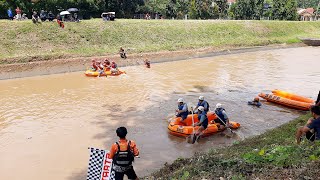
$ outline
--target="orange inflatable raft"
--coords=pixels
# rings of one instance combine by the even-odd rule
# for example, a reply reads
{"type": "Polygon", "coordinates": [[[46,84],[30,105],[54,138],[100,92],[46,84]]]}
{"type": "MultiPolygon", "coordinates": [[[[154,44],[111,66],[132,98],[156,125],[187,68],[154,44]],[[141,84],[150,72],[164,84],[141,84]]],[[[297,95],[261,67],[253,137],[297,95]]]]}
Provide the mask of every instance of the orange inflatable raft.
{"type": "Polygon", "coordinates": [[[276,103],[293,108],[301,110],[309,110],[310,106],[314,104],[310,103],[298,101],[293,100],[289,99],[274,95],[275,94],[267,94],[261,93],[260,92],[259,97],[266,99],[268,101],[276,103]]]}
{"type": "Polygon", "coordinates": [[[314,103],[315,101],[313,99],[305,97],[295,94],[280,90],[276,90],[278,89],[272,91],[272,92],[274,95],[289,99],[293,100],[298,101],[309,103],[314,103]]]}
{"type": "MultiPolygon", "coordinates": [[[[105,72],[100,75],[101,76],[118,76],[122,74],[126,74],[126,72],[124,71],[118,70],[118,73],[116,74],[110,72],[112,71],[108,70],[107,71],[103,71],[105,72]]],[[[87,69],[89,70],[85,71],[85,75],[89,77],[98,77],[100,73],[97,71],[93,71],[95,70],[87,69]]]]}
{"type": "MultiPolygon", "coordinates": [[[[182,117],[177,117],[172,120],[169,124],[168,127],[169,133],[173,134],[173,135],[186,137],[193,134],[192,117],[191,113],[184,121],[184,123],[180,122],[181,118],[182,117]]],[[[218,126],[213,120],[217,118],[216,114],[213,112],[208,112],[207,115],[209,123],[207,128],[204,132],[203,136],[208,136],[213,134],[219,132],[218,126]]],[[[240,127],[240,124],[236,122],[230,121],[230,124],[232,124],[232,129],[236,129],[240,127]]],[[[195,123],[199,122],[197,114],[194,114],[194,123],[195,123]]],[[[194,129],[195,133],[198,130],[199,126],[194,127],[194,129]]]]}

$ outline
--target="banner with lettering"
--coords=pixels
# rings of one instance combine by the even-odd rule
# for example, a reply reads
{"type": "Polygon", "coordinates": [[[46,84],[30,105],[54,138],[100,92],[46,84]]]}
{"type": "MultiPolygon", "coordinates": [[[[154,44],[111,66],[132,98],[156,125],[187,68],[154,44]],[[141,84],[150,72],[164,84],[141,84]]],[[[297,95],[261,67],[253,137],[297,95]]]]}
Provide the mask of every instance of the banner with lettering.
{"type": "Polygon", "coordinates": [[[90,156],[88,169],[87,176],[87,180],[115,180],[114,175],[114,171],[112,171],[112,159],[109,158],[109,152],[105,150],[102,150],[94,148],[89,148],[90,150],[90,156]]]}

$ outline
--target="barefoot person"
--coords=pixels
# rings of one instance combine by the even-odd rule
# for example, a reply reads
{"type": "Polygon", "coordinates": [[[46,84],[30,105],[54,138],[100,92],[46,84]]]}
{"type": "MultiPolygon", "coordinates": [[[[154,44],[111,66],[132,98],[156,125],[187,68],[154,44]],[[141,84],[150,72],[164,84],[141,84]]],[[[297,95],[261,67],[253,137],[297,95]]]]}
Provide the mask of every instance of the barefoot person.
{"type": "Polygon", "coordinates": [[[303,127],[298,128],[296,134],[296,140],[297,144],[300,144],[302,135],[304,135],[308,133],[310,134],[310,131],[313,130],[315,135],[315,140],[320,140],[320,106],[313,106],[310,108],[313,119],[309,119],[306,125],[303,127]]]}
{"type": "Polygon", "coordinates": [[[134,161],[134,157],[139,155],[139,151],[137,147],[135,142],[131,140],[128,141],[126,138],[127,133],[127,129],[124,127],[118,127],[116,131],[117,136],[120,138],[119,141],[113,144],[110,151],[110,158],[114,160],[113,161],[112,169],[115,173],[115,180],[123,180],[125,174],[130,180],[137,180],[138,178],[134,170],[132,163],[134,161]]]}

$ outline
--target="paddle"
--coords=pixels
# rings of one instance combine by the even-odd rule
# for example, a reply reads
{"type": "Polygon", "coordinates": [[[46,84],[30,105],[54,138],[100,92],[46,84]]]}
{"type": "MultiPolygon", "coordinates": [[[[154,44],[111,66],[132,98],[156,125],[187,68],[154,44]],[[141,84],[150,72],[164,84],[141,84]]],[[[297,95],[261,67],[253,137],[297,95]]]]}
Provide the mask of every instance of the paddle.
{"type": "Polygon", "coordinates": [[[194,117],[193,108],[191,105],[192,118],[192,122],[193,130],[192,134],[187,137],[186,140],[188,143],[194,144],[196,140],[195,130],[194,125],[194,117]]]}

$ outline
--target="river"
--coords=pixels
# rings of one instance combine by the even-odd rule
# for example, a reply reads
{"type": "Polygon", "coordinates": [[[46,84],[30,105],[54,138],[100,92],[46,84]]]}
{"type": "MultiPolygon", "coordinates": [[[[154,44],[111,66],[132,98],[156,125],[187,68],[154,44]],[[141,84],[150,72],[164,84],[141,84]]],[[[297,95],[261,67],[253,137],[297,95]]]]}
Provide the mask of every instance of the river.
{"type": "Polygon", "coordinates": [[[136,159],[134,166],[139,176],[147,175],[159,168],[166,162],[170,163],[178,157],[189,157],[197,151],[206,151],[213,148],[229,145],[236,141],[265,132],[291,120],[302,114],[302,112],[266,102],[259,108],[248,106],[247,101],[251,100],[260,92],[268,93],[277,88],[316,99],[319,90],[320,78],[320,48],[312,47],[302,47],[284,49],[253,52],[151,64],[151,70],[141,66],[129,66],[123,68],[128,74],[117,77],[107,77],[93,78],[85,77],[83,72],[78,72],[5,80],[0,80],[0,179],[49,180],[76,180],[85,179],[88,163],[89,152],[88,147],[107,149],[118,139],[115,133],[116,128],[120,126],[126,126],[128,130],[128,138],[136,141],[142,158],[136,159]],[[230,138],[217,134],[200,140],[199,143],[189,144],[182,138],[170,135],[167,131],[168,119],[172,117],[179,97],[183,97],[189,104],[196,104],[200,95],[204,96],[213,109],[216,103],[222,103],[231,120],[239,122],[242,127],[236,131],[238,138],[230,138]]]}

